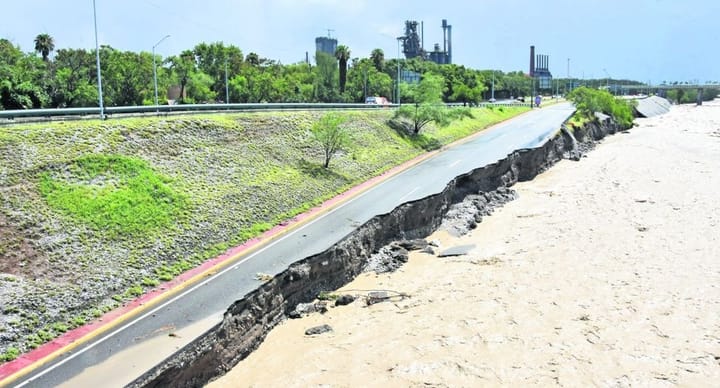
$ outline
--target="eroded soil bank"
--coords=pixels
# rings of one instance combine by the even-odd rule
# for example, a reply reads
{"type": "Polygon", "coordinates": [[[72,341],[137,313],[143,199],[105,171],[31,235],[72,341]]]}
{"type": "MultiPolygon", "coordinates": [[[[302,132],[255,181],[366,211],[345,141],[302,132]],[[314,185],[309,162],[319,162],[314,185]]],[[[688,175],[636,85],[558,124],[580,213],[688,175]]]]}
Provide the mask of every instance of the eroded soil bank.
{"type": "Polygon", "coordinates": [[[720,187],[720,104],[698,106],[675,106],[667,116],[638,120],[639,126],[626,134],[610,137],[578,164],[564,160],[534,180],[513,185],[520,198],[503,206],[469,233],[456,239],[441,230],[428,237],[442,248],[473,245],[465,256],[445,258],[411,251],[407,264],[392,274],[363,274],[335,293],[361,296],[356,302],[288,321],[273,329],[259,348],[224,376],[210,384],[209,388],[248,386],[267,387],[348,386],[379,387],[411,386],[458,387],[494,386],[715,387],[720,379],[720,207],[717,197],[720,187]],[[363,300],[370,290],[386,289],[407,297],[368,306],[363,300]],[[328,324],[333,331],[317,335],[304,335],[307,328],[328,324]]]}
{"type": "MultiPolygon", "coordinates": [[[[529,181],[564,157],[576,156],[582,146],[616,131],[617,127],[613,123],[607,121],[574,131],[578,141],[565,130],[541,147],[516,151],[500,161],[455,178],[441,193],[399,206],[390,213],[375,217],[326,251],[298,262],[234,304],[226,311],[224,321],[135,381],[129,386],[144,387],[162,386],[187,387],[200,386],[225,373],[259,346],[270,330],[287,317],[297,304],[311,301],[322,291],[334,290],[350,282],[361,273],[371,255],[393,241],[426,237],[437,229],[452,206],[461,202],[468,196],[492,192],[509,187],[520,181],[529,181]]],[[[486,212],[487,201],[476,201],[478,213],[486,212]]]]}

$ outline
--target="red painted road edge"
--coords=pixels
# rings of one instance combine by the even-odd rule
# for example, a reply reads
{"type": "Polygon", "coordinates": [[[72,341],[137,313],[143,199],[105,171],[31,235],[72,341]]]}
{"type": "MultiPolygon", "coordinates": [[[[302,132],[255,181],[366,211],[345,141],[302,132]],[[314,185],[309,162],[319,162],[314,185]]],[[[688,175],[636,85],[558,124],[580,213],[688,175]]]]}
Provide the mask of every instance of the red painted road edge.
{"type": "Polygon", "coordinates": [[[67,332],[55,339],[13,360],[0,365],[0,382],[55,353],[61,352],[64,348],[101,328],[104,328],[144,305],[162,296],[174,288],[198,276],[210,271],[217,266],[228,261],[236,258],[249,249],[274,238],[297,225],[313,217],[362,192],[383,180],[427,158],[434,153],[425,153],[414,158],[346,191],[299,215],[272,228],[261,235],[233,248],[214,258],[207,260],[200,265],[181,274],[172,280],[161,284],[143,295],[126,303],[122,306],[105,314],[96,320],[67,332]]]}

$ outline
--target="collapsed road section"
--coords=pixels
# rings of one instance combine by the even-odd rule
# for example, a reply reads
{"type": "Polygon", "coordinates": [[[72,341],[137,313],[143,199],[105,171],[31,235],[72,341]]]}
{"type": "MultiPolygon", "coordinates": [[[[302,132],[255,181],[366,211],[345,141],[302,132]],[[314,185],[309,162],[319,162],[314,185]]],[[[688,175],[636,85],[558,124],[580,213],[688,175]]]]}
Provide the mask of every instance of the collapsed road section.
{"type": "MultiPolygon", "coordinates": [[[[320,292],[334,290],[349,282],[362,272],[369,258],[383,247],[396,240],[423,238],[435,231],[453,206],[463,201],[467,196],[503,190],[520,181],[529,181],[563,158],[577,159],[593,142],[617,131],[619,127],[608,118],[571,131],[565,128],[540,147],[515,151],[503,159],[454,178],[440,193],[402,204],[386,214],[375,216],[325,251],[297,262],[236,302],[228,308],[222,321],[195,340],[131,383],[129,387],[198,387],[225,373],[256,349],[271,329],[288,317],[298,304],[312,301],[320,292]]],[[[483,213],[488,203],[476,200],[478,213],[483,213]]]]}

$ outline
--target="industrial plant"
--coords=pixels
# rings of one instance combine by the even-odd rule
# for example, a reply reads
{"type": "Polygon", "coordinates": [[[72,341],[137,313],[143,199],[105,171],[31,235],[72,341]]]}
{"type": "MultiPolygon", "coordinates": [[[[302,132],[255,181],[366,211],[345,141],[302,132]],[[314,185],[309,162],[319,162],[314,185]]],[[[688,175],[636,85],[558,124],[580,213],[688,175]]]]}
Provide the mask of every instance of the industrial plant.
{"type": "Polygon", "coordinates": [[[397,39],[402,40],[403,51],[405,58],[409,59],[414,58],[419,58],[432,61],[438,64],[452,64],[452,26],[448,24],[446,19],[443,19],[441,26],[443,30],[443,36],[442,51],[439,43],[435,43],[433,51],[427,52],[424,48],[424,22],[420,22],[420,31],[418,34],[418,22],[409,20],[405,22],[405,35],[397,39]]]}
{"type": "Polygon", "coordinates": [[[530,61],[529,76],[537,80],[538,89],[543,90],[552,89],[552,75],[549,69],[549,56],[547,55],[535,54],[535,45],[530,46],[530,61]]]}

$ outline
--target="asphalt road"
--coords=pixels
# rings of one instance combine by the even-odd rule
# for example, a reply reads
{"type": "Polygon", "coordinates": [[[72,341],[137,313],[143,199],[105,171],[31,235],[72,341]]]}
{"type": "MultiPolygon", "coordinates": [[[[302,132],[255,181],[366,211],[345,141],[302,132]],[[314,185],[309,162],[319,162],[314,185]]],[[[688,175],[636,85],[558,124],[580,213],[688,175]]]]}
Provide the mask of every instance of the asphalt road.
{"type": "Polygon", "coordinates": [[[324,250],[377,214],[387,213],[399,204],[440,192],[451,179],[463,173],[496,161],[516,149],[533,147],[541,144],[556,132],[575,109],[569,104],[564,103],[547,107],[521,116],[495,127],[470,141],[445,150],[413,167],[392,177],[258,250],[220,272],[123,325],[64,355],[26,376],[15,386],[52,387],[60,385],[87,386],[101,382],[103,386],[124,385],[192,339],[191,337],[177,339],[173,346],[167,346],[163,349],[152,342],[152,338],[168,334],[167,327],[179,331],[194,324],[202,323],[199,333],[211,327],[221,319],[221,313],[236,300],[257,287],[260,282],[254,278],[256,273],[277,274],[294,262],[324,250]],[[117,358],[124,353],[133,365],[121,365],[117,358]],[[120,380],[110,379],[106,372],[111,370],[120,380]],[[152,352],[155,358],[140,357],[152,352]]]}

